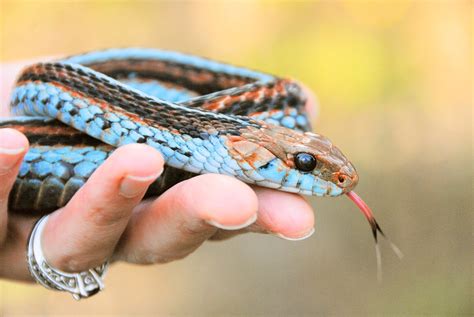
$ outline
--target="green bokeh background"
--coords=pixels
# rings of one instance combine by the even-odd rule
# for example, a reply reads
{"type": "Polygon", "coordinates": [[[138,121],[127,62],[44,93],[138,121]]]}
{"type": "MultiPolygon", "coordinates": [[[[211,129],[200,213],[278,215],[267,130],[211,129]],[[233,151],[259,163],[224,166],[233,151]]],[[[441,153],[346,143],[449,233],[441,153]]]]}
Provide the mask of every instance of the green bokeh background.
{"type": "Polygon", "coordinates": [[[0,315],[31,315],[35,314],[200,316],[223,315],[313,316],[346,315],[412,316],[417,315],[465,316],[473,314],[472,97],[472,16],[472,1],[441,0],[411,1],[152,1],[0,1],[0,60],[4,61],[74,53],[101,48],[131,46],[155,47],[187,52],[299,79],[316,92],[320,105],[318,119],[314,121],[315,130],[330,137],[346,154],[359,170],[360,180],[358,191],[373,208],[383,228],[406,254],[400,262],[383,243],[384,282],[377,283],[373,243],[367,223],[347,198],[309,198],[316,211],[316,234],[304,242],[289,242],[270,236],[246,235],[225,242],[207,243],[189,258],[171,264],[143,267],[121,264],[114,266],[107,277],[107,291],[93,298],[76,303],[66,295],[46,291],[36,286],[0,281],[0,315]]]}

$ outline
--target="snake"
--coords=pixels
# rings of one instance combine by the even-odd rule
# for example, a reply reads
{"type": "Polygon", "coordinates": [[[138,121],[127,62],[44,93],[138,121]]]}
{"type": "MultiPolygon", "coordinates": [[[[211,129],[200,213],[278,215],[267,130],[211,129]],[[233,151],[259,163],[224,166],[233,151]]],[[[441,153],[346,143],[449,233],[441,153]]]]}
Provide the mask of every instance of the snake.
{"type": "Polygon", "coordinates": [[[311,131],[310,121],[305,109],[307,98],[305,91],[297,81],[184,53],[146,48],[118,48],[84,53],[52,61],[37,63],[27,67],[20,73],[11,95],[11,111],[14,117],[0,119],[0,128],[13,128],[25,134],[30,144],[9,197],[9,212],[33,216],[44,215],[64,206],[117,147],[132,143],[143,143],[155,148],[163,155],[166,165],[164,172],[149,188],[144,198],[156,197],[179,182],[199,174],[214,173],[229,175],[249,184],[305,195],[335,197],[345,194],[357,205],[369,222],[376,243],[378,233],[383,234],[369,207],[353,190],[358,183],[359,177],[355,167],[329,139],[311,131]]]}

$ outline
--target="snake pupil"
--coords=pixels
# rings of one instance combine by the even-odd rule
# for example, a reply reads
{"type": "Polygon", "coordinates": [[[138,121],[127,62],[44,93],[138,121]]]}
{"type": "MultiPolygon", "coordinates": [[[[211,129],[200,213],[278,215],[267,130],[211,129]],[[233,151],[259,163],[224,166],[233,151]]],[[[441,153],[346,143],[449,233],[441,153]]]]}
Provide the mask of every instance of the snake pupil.
{"type": "Polygon", "coordinates": [[[298,169],[304,172],[308,172],[313,171],[317,164],[317,162],[316,158],[312,155],[308,153],[297,153],[295,157],[295,164],[298,169]]]}

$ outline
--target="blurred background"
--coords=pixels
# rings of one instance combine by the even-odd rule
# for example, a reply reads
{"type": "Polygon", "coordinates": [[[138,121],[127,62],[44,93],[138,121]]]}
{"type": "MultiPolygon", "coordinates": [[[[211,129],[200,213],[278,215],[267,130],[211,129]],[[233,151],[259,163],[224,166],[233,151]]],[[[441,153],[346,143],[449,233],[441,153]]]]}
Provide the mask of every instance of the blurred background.
{"type": "Polygon", "coordinates": [[[310,199],[316,211],[316,234],[306,241],[290,242],[268,236],[248,235],[219,243],[209,242],[188,258],[174,263],[145,267],[120,264],[112,268],[107,278],[107,290],[99,296],[77,303],[65,294],[46,291],[39,287],[0,280],[0,315],[31,315],[35,314],[203,316],[221,315],[316,316],[339,315],[461,316],[473,314],[472,103],[472,39],[472,2],[451,0],[335,1],[44,1],[0,1],[0,60],[4,62],[41,56],[69,54],[102,48],[132,46],[155,47],[192,53],[300,80],[316,92],[320,103],[318,118],[314,122],[315,130],[330,137],[354,163],[361,175],[357,192],[369,203],[385,231],[406,255],[400,262],[382,240],[384,280],[378,284],[372,237],[365,219],[347,198],[310,199]]]}

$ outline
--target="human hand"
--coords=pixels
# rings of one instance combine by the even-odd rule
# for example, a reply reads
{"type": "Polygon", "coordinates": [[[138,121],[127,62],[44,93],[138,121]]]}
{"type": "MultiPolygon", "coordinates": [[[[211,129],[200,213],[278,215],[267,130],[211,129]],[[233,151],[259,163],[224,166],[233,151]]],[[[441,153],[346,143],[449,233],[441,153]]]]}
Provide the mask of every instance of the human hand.
{"type": "MultiPolygon", "coordinates": [[[[47,261],[55,267],[67,272],[80,272],[99,265],[109,259],[141,264],[163,263],[182,258],[194,251],[206,240],[219,240],[248,232],[271,233],[290,240],[298,240],[310,236],[314,230],[314,216],[310,206],[301,196],[258,187],[251,187],[241,181],[227,176],[214,174],[201,175],[177,184],[156,199],[141,201],[146,189],[163,170],[164,161],[160,153],[147,145],[132,144],[117,149],[96,171],[66,206],[52,213],[46,226],[42,239],[43,248],[47,261]]],[[[7,213],[8,195],[15,180],[23,157],[28,149],[28,140],[20,132],[10,129],[0,129],[0,277],[28,281],[32,281],[25,261],[27,240],[36,219],[7,213]]],[[[11,70],[19,70],[23,64],[9,64],[2,68],[2,85],[0,89],[4,92],[12,86],[15,74],[11,70]]],[[[7,104],[6,93],[2,93],[0,109],[7,104]]],[[[314,101],[310,100],[308,107],[314,107],[314,101]]]]}

